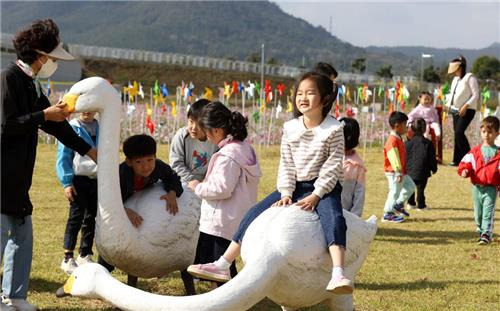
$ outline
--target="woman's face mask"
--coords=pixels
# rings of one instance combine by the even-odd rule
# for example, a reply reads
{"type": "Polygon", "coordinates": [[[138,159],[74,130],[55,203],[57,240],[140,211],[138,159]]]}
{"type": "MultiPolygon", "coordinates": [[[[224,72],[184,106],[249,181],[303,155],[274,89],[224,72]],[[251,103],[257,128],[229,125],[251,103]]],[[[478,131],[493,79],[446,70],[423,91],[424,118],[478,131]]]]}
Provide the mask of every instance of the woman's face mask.
{"type": "Polygon", "coordinates": [[[37,75],[37,77],[42,78],[47,78],[53,75],[56,70],[57,70],[58,66],[57,62],[49,58],[47,58],[47,60],[42,66],[38,72],[37,75]]]}

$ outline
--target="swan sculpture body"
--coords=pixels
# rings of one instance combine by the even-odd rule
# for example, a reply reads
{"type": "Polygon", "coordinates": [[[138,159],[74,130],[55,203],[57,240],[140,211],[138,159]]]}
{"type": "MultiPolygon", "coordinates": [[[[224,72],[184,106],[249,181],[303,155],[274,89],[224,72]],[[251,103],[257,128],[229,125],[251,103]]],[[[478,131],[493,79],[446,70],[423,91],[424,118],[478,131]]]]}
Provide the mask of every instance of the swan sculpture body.
{"type": "MultiPolygon", "coordinates": [[[[125,285],[112,278],[106,269],[96,264],[87,264],[76,269],[63,288],[66,293],[76,296],[102,298],[123,310],[174,311],[207,311],[212,310],[222,311],[247,310],[266,297],[283,306],[288,310],[323,303],[327,304],[331,310],[353,310],[353,295],[335,295],[325,290],[331,275],[331,260],[326,248],[326,244],[317,214],[303,211],[294,206],[270,208],[262,214],[249,226],[242,243],[242,257],[246,265],[237,276],[224,285],[210,292],[198,296],[176,297],[155,295],[125,285]]],[[[346,275],[353,279],[363,263],[376,232],[376,216],[364,221],[349,212],[345,212],[347,226],[346,275]]]]}
{"type": "Polygon", "coordinates": [[[77,112],[98,111],[100,116],[100,137],[98,145],[98,212],[96,220],[96,246],[99,253],[105,260],[122,270],[135,276],[147,278],[163,276],[173,271],[185,269],[194,259],[199,232],[200,199],[185,186],[182,196],[178,199],[179,213],[174,216],[166,211],[165,202],[159,199],[165,192],[160,185],[139,192],[127,200],[125,206],[139,213],[144,220],[139,228],[134,228],[126,215],[121,197],[119,178],[120,109],[121,101],[119,94],[107,80],[97,77],[91,77],[83,80],[73,85],[63,100],[68,104],[70,110],[77,112]]]}

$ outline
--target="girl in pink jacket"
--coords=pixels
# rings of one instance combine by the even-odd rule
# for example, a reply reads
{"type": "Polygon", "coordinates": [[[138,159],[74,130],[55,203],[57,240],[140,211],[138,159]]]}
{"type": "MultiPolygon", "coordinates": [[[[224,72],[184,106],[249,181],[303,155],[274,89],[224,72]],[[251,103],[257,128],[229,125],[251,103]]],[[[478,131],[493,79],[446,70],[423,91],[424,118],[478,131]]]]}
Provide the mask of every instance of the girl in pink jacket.
{"type": "Polygon", "coordinates": [[[441,135],[441,128],[439,124],[439,118],[438,113],[432,102],[432,95],[428,92],[424,91],[419,94],[419,103],[408,115],[408,126],[410,126],[413,121],[419,118],[425,119],[427,125],[426,130],[423,137],[430,139],[430,129],[433,129],[436,136],[438,140],[441,135]]]}
{"type": "MultiPolygon", "coordinates": [[[[202,199],[200,223],[200,235],[195,259],[195,263],[203,263],[215,261],[223,254],[231,242],[231,239],[244,215],[257,201],[257,195],[259,179],[262,175],[255,151],[249,143],[245,141],[247,134],[247,119],[238,112],[231,112],[226,106],[219,102],[213,102],[205,106],[200,117],[200,123],[207,135],[207,139],[218,146],[220,150],[211,156],[206,176],[203,182],[195,180],[188,183],[189,187],[202,199]]],[[[235,276],[237,272],[234,262],[230,268],[231,276],[235,276]]]]}
{"type": "Polygon", "coordinates": [[[362,159],[358,154],[355,149],[359,143],[360,129],[358,122],[352,118],[343,118],[339,120],[344,126],[343,128],[345,143],[345,153],[343,161],[343,166],[344,180],[342,183],[341,201],[343,209],[361,217],[363,211],[365,199],[365,176],[367,170],[362,159]]]}

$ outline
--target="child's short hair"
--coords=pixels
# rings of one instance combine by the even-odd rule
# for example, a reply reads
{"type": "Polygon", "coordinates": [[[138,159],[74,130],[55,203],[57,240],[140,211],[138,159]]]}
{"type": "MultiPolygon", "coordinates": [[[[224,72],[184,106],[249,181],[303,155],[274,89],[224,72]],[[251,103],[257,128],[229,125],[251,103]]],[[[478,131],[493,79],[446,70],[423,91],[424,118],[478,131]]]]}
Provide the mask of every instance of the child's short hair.
{"type": "Polygon", "coordinates": [[[426,123],[424,119],[422,118],[418,118],[414,120],[413,120],[411,124],[411,128],[415,135],[423,135],[426,131],[426,123]]]}
{"type": "Polygon", "coordinates": [[[199,99],[191,105],[187,113],[187,117],[195,121],[198,121],[205,106],[210,103],[210,101],[206,99],[199,99]]]}
{"type": "Polygon", "coordinates": [[[349,151],[350,150],[354,149],[359,144],[360,128],[359,123],[354,119],[345,117],[338,120],[344,124],[343,128],[345,143],[345,150],[349,151]]]}
{"type": "Polygon", "coordinates": [[[394,111],[390,114],[389,119],[389,123],[392,129],[393,128],[396,126],[396,124],[405,122],[408,120],[408,116],[404,113],[399,111],[394,111]]]}
{"type": "Polygon", "coordinates": [[[484,118],[481,123],[480,128],[486,127],[487,129],[496,131],[497,133],[499,130],[500,126],[499,122],[500,123],[499,119],[495,116],[489,116],[485,118],[484,118]]]}
{"type": "Polygon", "coordinates": [[[156,142],[153,137],[145,134],[135,135],[131,136],[124,141],[123,146],[123,151],[127,159],[134,159],[140,157],[152,155],[156,155],[156,142]]]}

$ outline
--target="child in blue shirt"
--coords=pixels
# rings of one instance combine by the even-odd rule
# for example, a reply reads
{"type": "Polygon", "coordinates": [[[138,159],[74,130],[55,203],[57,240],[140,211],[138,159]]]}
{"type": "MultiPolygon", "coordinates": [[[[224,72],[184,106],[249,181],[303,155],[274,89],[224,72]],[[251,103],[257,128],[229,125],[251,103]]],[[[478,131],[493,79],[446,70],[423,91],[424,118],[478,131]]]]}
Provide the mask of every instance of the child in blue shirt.
{"type": "MultiPolygon", "coordinates": [[[[94,237],[95,225],[95,220],[97,208],[97,165],[89,156],[82,156],[72,150],[59,142],[56,166],[56,170],[58,178],[64,188],[64,193],[69,202],[69,213],[65,231],[63,244],[64,250],[64,257],[60,266],[63,271],[70,275],[78,265],[92,262],[92,249],[94,237]],[[81,238],[78,258],[74,260],[74,251],[80,229],[81,229],[81,238]]],[[[98,139],[99,127],[98,121],[94,117],[96,112],[86,112],[81,114],[78,118],[73,119],[70,123],[75,132],[93,148],[96,148],[98,139]]]]}

